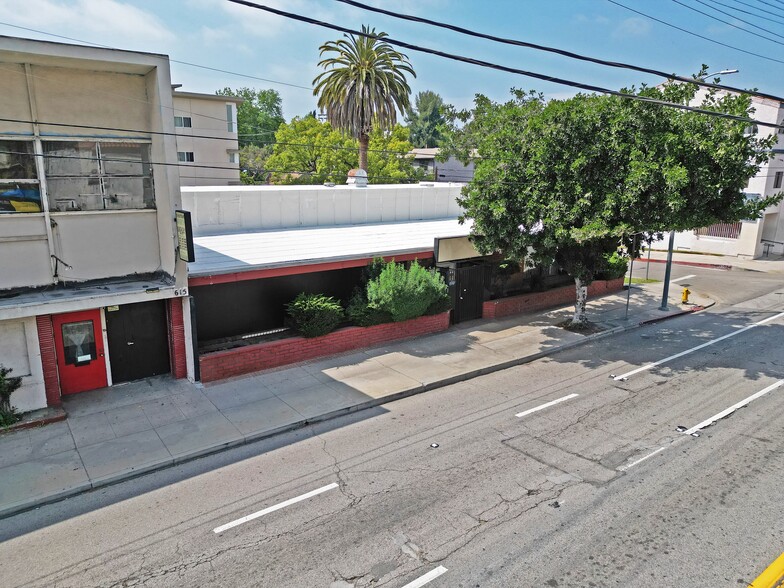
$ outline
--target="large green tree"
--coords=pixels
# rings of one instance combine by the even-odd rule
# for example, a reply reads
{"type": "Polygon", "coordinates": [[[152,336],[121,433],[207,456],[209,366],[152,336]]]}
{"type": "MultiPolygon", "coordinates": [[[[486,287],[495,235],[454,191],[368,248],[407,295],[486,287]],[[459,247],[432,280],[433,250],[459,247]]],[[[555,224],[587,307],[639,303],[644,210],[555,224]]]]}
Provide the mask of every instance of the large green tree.
{"type": "MultiPolygon", "coordinates": [[[[301,118],[294,118],[290,123],[281,125],[277,133],[273,153],[266,161],[265,166],[270,175],[270,182],[278,184],[319,184],[324,182],[345,183],[349,170],[358,166],[358,141],[334,130],[329,122],[321,122],[311,115],[301,118]]],[[[389,131],[372,130],[369,138],[368,175],[370,183],[390,183],[418,181],[423,175],[413,165],[413,160],[408,154],[412,147],[408,140],[408,128],[397,125],[389,131]]]]}
{"type": "MultiPolygon", "coordinates": [[[[502,251],[519,259],[529,255],[542,264],[555,261],[574,278],[576,289],[576,304],[572,325],[581,326],[587,321],[585,311],[587,288],[609,254],[635,234],[690,229],[711,224],[755,217],[781,197],[750,201],[743,192],[749,180],[769,158],[774,136],[759,140],[746,132],[746,123],[618,97],[582,94],[567,100],[545,101],[541,95],[513,91],[513,99],[501,105],[478,95],[473,110],[453,114],[453,125],[446,148],[466,161],[474,147],[479,151],[474,178],[464,189],[461,201],[467,218],[473,219],[473,231],[478,248],[484,252],[502,251]]],[[[702,106],[706,109],[738,116],[749,116],[751,104],[749,96],[708,94],[702,106]]],[[[694,100],[697,87],[693,84],[668,84],[661,88],[644,88],[638,93],[652,98],[685,104],[694,100]]]]}
{"type": "Polygon", "coordinates": [[[410,131],[410,141],[416,148],[433,148],[439,146],[445,126],[445,120],[443,113],[445,105],[441,96],[434,92],[427,90],[416,94],[413,108],[405,119],[410,131]]]}
{"type": "Polygon", "coordinates": [[[244,100],[237,108],[237,122],[240,146],[250,144],[262,146],[274,140],[274,135],[280,125],[285,121],[282,114],[282,101],[278,92],[273,89],[257,89],[245,87],[234,89],[227,87],[216,92],[217,95],[238,97],[244,100]]]}
{"type": "Polygon", "coordinates": [[[398,110],[404,114],[410,107],[410,89],[405,74],[417,77],[407,57],[382,39],[389,35],[362,25],[362,35],[344,35],[343,39],[327,42],[320,47],[321,60],[318,65],[326,70],[313,79],[314,95],[318,96],[318,106],[326,111],[327,117],[334,128],[357,139],[359,143],[359,167],[368,172],[368,151],[371,132],[375,130],[389,130],[396,124],[398,110]]]}

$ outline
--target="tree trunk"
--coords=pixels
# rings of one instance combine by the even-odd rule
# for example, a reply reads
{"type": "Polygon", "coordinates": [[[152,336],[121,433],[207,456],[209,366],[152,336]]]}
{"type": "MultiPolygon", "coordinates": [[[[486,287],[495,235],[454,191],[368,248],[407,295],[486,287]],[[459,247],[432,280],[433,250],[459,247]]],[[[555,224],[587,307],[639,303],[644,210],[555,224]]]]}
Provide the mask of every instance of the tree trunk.
{"type": "Polygon", "coordinates": [[[570,326],[579,327],[586,325],[588,321],[586,315],[587,291],[587,287],[580,277],[575,277],[576,294],[575,311],[570,326]]]}
{"type": "Polygon", "coordinates": [[[367,173],[368,169],[368,156],[369,136],[366,134],[362,134],[359,138],[359,168],[363,170],[367,173]]]}

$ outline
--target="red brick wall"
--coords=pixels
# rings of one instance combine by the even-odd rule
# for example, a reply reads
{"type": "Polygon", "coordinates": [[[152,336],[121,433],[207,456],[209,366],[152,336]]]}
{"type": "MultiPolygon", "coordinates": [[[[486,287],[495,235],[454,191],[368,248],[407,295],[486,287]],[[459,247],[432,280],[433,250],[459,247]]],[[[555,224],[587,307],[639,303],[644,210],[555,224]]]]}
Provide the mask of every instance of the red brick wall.
{"type": "MultiPolygon", "coordinates": [[[[551,290],[483,302],[483,318],[491,319],[540,310],[568,304],[575,302],[575,288],[572,284],[551,290]]],[[[589,298],[595,297],[622,289],[624,278],[620,278],[613,280],[599,280],[592,282],[588,289],[589,298]]]]}
{"type": "Polygon", "coordinates": [[[202,382],[207,382],[262,370],[370,346],[386,342],[447,330],[450,322],[450,312],[437,315],[427,316],[398,323],[389,323],[367,327],[347,327],[320,337],[308,338],[296,337],[223,351],[204,354],[199,358],[202,382]]]}
{"type": "Polygon", "coordinates": [[[43,370],[45,390],[48,406],[59,406],[61,403],[61,396],[54,338],[54,334],[51,315],[42,315],[36,317],[37,329],[43,370]]]}
{"type": "Polygon", "coordinates": [[[183,314],[183,298],[172,298],[167,300],[167,308],[169,340],[169,347],[171,370],[172,375],[176,378],[185,378],[187,375],[187,369],[185,343],[185,334],[183,314]]]}

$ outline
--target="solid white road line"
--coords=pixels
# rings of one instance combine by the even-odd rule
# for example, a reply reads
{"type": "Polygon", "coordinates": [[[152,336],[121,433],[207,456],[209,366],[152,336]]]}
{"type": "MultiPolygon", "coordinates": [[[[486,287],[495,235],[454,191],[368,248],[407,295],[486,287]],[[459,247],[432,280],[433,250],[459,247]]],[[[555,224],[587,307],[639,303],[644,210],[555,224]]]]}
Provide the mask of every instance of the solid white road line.
{"type": "Polygon", "coordinates": [[[665,447],[660,447],[651,453],[635,461],[630,464],[622,466],[617,469],[620,471],[625,471],[641,463],[657,454],[665,449],[665,447]]]}
{"type": "Polygon", "coordinates": [[[747,405],[753,401],[784,385],[784,380],[779,380],[773,384],[739,402],[709,418],[682,433],[685,435],[690,435],[702,429],[731,414],[736,410],[747,405]]]}
{"type": "Polygon", "coordinates": [[[434,579],[442,575],[448,571],[444,566],[440,566],[411,582],[402,588],[419,588],[425,585],[434,579]]]}
{"type": "Polygon", "coordinates": [[[263,516],[291,505],[305,500],[322,493],[339,487],[338,483],[333,483],[285,501],[246,516],[215,528],[213,532],[217,534],[263,516]]]}
{"type": "Polygon", "coordinates": [[[515,415],[517,417],[523,417],[535,412],[545,409],[549,407],[579,396],[580,395],[575,393],[552,401],[522,412],[515,415]]]}
{"type": "Polygon", "coordinates": [[[748,330],[779,318],[784,317],[784,312],[780,313],[757,322],[725,335],[684,351],[655,362],[642,366],[631,371],[613,378],[616,381],[624,380],[631,376],[681,357],[742,333],[748,330]]]}
{"type": "Polygon", "coordinates": [[[671,280],[671,283],[675,283],[680,281],[683,280],[695,277],[697,276],[695,275],[691,274],[693,275],[688,275],[680,277],[676,279],[671,280]]]}

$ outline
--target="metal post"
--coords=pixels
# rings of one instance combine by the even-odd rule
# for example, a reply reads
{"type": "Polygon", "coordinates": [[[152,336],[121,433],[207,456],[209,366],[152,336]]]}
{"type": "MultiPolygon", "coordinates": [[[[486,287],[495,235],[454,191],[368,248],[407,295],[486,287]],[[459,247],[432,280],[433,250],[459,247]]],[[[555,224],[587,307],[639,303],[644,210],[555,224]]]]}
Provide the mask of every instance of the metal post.
{"type": "Polygon", "coordinates": [[[664,283],[662,302],[660,310],[666,311],[669,310],[668,305],[669,286],[670,282],[675,233],[674,231],[671,231],[669,237],[668,251],[664,283]]]}
{"type": "Polygon", "coordinates": [[[652,241],[649,237],[648,244],[648,252],[646,270],[646,278],[645,276],[646,282],[649,278],[649,272],[651,256],[651,251],[652,241]]]}
{"type": "Polygon", "coordinates": [[[627,297],[625,315],[625,320],[628,320],[629,305],[630,299],[630,294],[632,285],[633,271],[633,264],[636,251],[636,244],[637,236],[635,233],[633,244],[630,266],[629,275],[629,280],[627,288],[627,297]]]}

